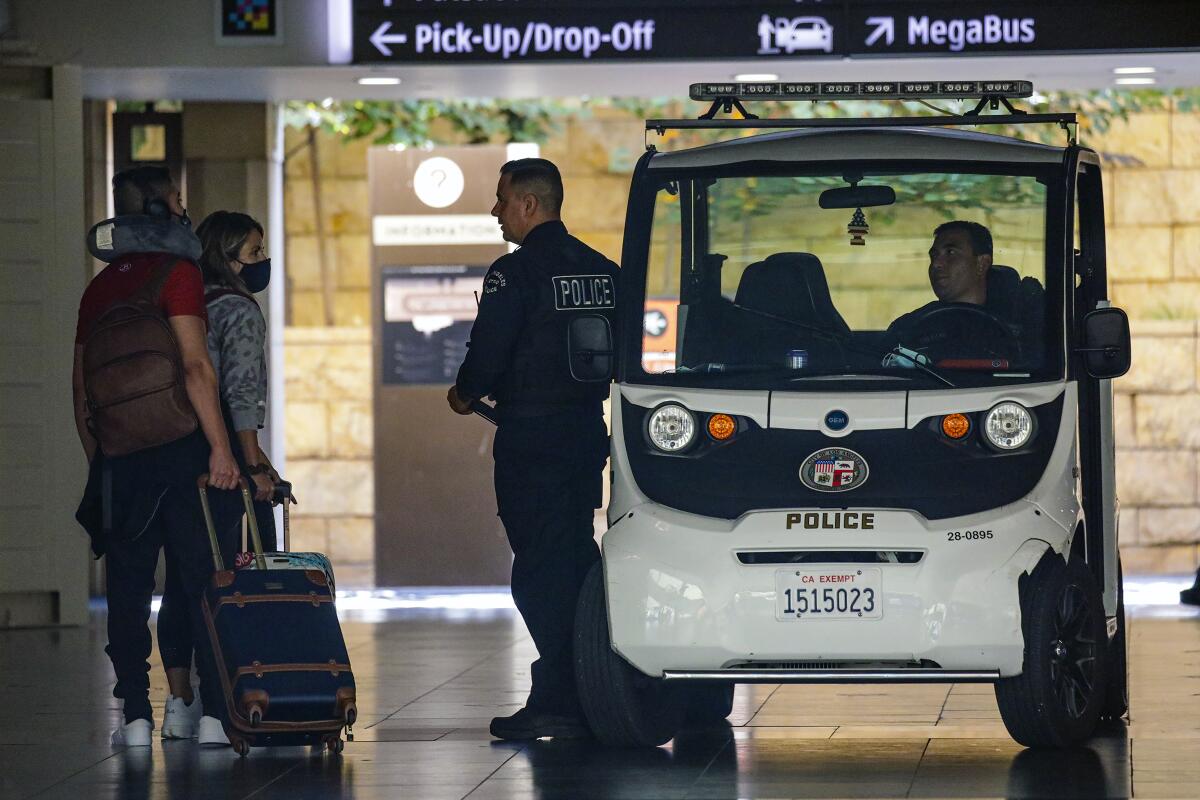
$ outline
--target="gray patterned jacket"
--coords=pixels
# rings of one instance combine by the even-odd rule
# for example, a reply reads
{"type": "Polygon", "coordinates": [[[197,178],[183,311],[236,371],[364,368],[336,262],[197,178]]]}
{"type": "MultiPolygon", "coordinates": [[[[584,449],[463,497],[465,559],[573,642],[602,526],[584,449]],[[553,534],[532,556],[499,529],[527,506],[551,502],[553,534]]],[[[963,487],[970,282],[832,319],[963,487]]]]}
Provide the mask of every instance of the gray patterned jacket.
{"type": "MultiPolygon", "coordinates": [[[[215,298],[207,304],[209,327],[207,342],[209,354],[218,377],[221,397],[229,407],[235,431],[256,430],[264,426],[266,414],[267,381],[265,352],[266,322],[258,305],[247,298],[236,294],[226,294],[215,298]]],[[[223,287],[205,285],[206,293],[223,287]]]]}

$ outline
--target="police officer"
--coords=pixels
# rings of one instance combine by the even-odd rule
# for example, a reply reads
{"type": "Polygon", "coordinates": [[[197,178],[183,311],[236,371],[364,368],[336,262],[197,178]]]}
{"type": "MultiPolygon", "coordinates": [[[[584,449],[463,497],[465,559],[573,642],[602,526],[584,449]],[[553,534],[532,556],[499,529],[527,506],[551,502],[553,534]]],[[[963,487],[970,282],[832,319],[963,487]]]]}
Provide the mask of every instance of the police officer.
{"type": "Polygon", "coordinates": [[[466,357],[446,398],[455,413],[470,414],[473,401],[488,395],[495,399],[498,428],[494,441],[495,485],[499,514],[514,554],[511,583],[513,597],[540,654],[532,666],[532,689],[525,707],[511,716],[493,718],[489,731],[499,739],[574,738],[588,735],[574,684],[572,657],[575,605],[584,577],[600,555],[593,537],[593,512],[601,505],[602,469],[609,453],[602,409],[609,385],[576,381],[570,372],[567,332],[571,320],[585,313],[613,318],[617,265],[570,235],[560,219],[563,191],[559,170],[548,160],[529,158],[509,162],[502,166],[492,215],[498,218],[504,239],[521,247],[495,261],[484,279],[483,290],[466,357]]]}

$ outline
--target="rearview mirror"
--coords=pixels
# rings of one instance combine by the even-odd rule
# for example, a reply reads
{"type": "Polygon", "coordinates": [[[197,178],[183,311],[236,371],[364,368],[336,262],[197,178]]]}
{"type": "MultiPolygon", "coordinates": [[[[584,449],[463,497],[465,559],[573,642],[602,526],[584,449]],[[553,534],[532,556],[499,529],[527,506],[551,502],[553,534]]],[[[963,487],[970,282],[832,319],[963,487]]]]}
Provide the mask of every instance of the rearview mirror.
{"type": "Polygon", "coordinates": [[[869,185],[867,186],[853,186],[828,189],[822,192],[819,198],[819,204],[822,209],[840,209],[890,205],[895,203],[896,195],[892,187],[884,185],[869,185]]]}
{"type": "Polygon", "coordinates": [[[572,377],[579,382],[606,382],[612,379],[614,360],[612,334],[608,319],[597,315],[586,315],[572,319],[568,331],[568,348],[570,360],[569,364],[572,377]]]}
{"type": "Polygon", "coordinates": [[[1119,377],[1129,370],[1131,362],[1130,330],[1127,315],[1120,308],[1110,307],[1092,311],[1084,317],[1084,346],[1075,350],[1083,355],[1088,374],[1095,378],[1108,379],[1119,377]]]}

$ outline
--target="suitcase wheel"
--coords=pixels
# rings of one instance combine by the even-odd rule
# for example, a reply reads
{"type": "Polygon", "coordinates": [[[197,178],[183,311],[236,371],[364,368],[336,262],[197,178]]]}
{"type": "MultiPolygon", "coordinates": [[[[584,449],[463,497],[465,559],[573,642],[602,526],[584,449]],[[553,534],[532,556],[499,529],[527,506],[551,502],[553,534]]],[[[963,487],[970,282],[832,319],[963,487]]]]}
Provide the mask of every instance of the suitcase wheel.
{"type": "Polygon", "coordinates": [[[330,753],[339,754],[344,750],[344,742],[338,735],[337,737],[333,737],[327,740],[326,745],[330,753]]]}
{"type": "Polygon", "coordinates": [[[231,744],[235,753],[244,758],[248,755],[249,749],[249,744],[245,739],[237,738],[236,737],[231,739],[231,744]]]}
{"type": "Polygon", "coordinates": [[[357,715],[356,706],[353,704],[349,704],[346,708],[344,714],[345,722],[347,727],[351,727],[356,723],[357,715]]]}
{"type": "Polygon", "coordinates": [[[262,709],[256,705],[251,708],[249,715],[249,722],[252,727],[257,727],[261,724],[263,717],[262,709]]]}

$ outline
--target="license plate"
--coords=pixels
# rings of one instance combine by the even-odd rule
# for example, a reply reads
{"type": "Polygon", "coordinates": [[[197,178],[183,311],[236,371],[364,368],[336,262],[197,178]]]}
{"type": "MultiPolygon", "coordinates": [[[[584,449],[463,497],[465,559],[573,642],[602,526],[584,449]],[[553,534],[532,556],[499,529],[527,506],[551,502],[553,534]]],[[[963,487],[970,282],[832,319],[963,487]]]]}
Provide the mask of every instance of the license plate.
{"type": "Polygon", "coordinates": [[[882,619],[881,569],[875,568],[849,568],[840,570],[836,569],[800,570],[782,569],[776,571],[776,619],[882,619]]]}

